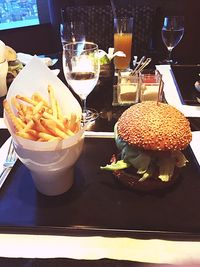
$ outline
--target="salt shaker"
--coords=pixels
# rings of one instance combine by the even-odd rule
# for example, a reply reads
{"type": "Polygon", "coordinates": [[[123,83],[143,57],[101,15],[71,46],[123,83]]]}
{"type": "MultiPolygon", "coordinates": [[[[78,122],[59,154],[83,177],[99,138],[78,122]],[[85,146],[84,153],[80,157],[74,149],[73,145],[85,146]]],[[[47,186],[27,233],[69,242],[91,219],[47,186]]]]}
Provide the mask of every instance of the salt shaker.
{"type": "Polygon", "coordinates": [[[7,84],[6,79],[8,71],[8,63],[6,59],[6,47],[4,43],[0,40],[0,97],[2,97],[6,95],[7,93],[7,84]]]}

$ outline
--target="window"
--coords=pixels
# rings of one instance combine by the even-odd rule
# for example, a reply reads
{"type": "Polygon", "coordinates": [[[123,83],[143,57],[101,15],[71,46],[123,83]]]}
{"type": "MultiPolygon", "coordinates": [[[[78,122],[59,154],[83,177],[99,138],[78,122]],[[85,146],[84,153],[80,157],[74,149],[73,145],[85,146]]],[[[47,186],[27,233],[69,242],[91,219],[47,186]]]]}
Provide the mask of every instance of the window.
{"type": "Polygon", "coordinates": [[[37,0],[0,0],[0,30],[15,28],[27,26],[36,25],[40,23],[39,18],[38,11],[37,0]]]}

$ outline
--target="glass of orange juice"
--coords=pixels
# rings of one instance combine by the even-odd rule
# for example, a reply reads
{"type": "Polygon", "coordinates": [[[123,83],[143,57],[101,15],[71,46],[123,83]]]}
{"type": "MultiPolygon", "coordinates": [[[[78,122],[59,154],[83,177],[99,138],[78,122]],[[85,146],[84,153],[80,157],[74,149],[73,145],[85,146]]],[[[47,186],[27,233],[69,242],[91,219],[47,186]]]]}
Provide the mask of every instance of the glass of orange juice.
{"type": "Polygon", "coordinates": [[[124,52],[126,56],[124,57],[120,57],[116,56],[114,60],[115,68],[118,70],[124,70],[128,68],[129,68],[130,63],[131,59],[132,45],[133,33],[132,35],[133,29],[133,19],[132,17],[128,18],[123,17],[125,18],[114,18],[114,52],[120,51],[124,52]]]}

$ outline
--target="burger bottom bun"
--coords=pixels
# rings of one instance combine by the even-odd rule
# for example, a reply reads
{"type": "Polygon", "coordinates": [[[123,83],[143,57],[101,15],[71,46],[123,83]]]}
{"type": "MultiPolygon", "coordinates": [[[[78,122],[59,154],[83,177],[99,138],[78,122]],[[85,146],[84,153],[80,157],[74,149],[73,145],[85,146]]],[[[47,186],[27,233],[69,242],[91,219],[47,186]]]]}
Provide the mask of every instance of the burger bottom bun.
{"type": "Polygon", "coordinates": [[[115,171],[113,172],[114,176],[118,179],[118,181],[128,188],[131,189],[133,189],[139,191],[147,192],[160,190],[168,188],[175,184],[179,179],[178,179],[180,176],[180,172],[179,168],[175,168],[174,173],[170,180],[168,182],[164,182],[162,181],[158,178],[147,178],[147,179],[143,181],[139,181],[140,177],[137,173],[133,174],[128,173],[127,171],[121,170],[115,171]]]}

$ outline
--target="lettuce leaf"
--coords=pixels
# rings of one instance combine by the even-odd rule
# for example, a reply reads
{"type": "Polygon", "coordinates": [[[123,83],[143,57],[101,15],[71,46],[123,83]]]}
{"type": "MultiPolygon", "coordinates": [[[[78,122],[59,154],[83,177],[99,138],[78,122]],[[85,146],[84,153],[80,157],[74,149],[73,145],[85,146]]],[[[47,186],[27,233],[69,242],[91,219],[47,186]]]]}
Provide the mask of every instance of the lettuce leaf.
{"type": "Polygon", "coordinates": [[[114,131],[115,136],[115,140],[117,147],[121,153],[121,160],[119,160],[115,163],[101,167],[101,169],[113,171],[124,169],[132,166],[136,169],[138,174],[143,175],[139,180],[141,182],[154,175],[156,168],[157,168],[159,172],[158,177],[162,182],[168,182],[172,176],[174,172],[175,167],[181,167],[185,166],[188,161],[184,155],[181,151],[175,151],[164,153],[158,153],[158,151],[145,151],[136,149],[134,146],[129,145],[118,136],[117,128],[117,124],[115,124],[114,131]]]}
{"type": "Polygon", "coordinates": [[[127,168],[131,165],[129,164],[123,160],[119,160],[115,163],[108,164],[105,166],[101,166],[100,169],[103,170],[113,171],[120,170],[127,168]]]}

